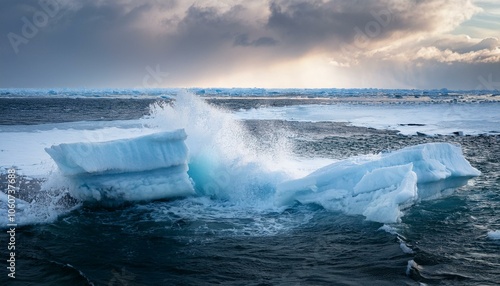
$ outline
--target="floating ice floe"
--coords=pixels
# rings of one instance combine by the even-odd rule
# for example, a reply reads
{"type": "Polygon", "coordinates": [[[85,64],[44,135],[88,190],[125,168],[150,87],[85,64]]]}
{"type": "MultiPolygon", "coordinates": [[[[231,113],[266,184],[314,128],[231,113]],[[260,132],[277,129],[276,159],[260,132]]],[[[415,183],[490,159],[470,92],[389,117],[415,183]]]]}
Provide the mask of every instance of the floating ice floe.
{"type": "Polygon", "coordinates": [[[487,235],[488,235],[488,238],[495,240],[500,240],[500,230],[495,230],[497,231],[489,231],[487,235]]]}
{"type": "Polygon", "coordinates": [[[354,215],[363,215],[369,220],[385,223],[398,222],[403,214],[401,210],[421,199],[434,198],[443,190],[460,186],[466,183],[469,178],[480,175],[479,171],[471,166],[463,156],[459,147],[446,143],[430,143],[405,148],[394,152],[368,157],[360,157],[339,161],[318,170],[303,178],[284,182],[278,185],[275,197],[278,205],[290,205],[298,202],[304,204],[313,203],[318,204],[329,210],[340,211],[354,215]]]}
{"type": "Polygon", "coordinates": [[[71,180],[74,185],[70,190],[72,196],[83,201],[101,201],[105,203],[116,201],[136,201],[160,199],[185,196],[194,194],[194,189],[188,174],[188,149],[185,143],[186,134],[183,129],[170,132],[162,132],[130,139],[123,139],[105,142],[60,144],[45,149],[54,160],[63,174],[71,180]]]}

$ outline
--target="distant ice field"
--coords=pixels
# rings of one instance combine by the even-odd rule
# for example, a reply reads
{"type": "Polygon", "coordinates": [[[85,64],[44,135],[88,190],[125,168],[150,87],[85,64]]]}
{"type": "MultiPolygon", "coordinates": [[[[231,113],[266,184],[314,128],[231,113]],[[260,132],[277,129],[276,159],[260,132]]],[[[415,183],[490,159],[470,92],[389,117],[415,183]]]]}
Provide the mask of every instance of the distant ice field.
{"type": "Polygon", "coordinates": [[[405,89],[350,88],[316,88],[312,89],[308,88],[304,89],[300,88],[191,88],[187,89],[179,88],[108,88],[101,89],[71,88],[58,88],[48,89],[26,88],[0,88],[0,97],[41,97],[64,98],[136,98],[140,97],[161,98],[167,98],[174,97],[181,91],[186,90],[199,96],[220,97],[247,97],[251,96],[260,97],[276,97],[283,96],[290,97],[296,96],[317,98],[336,97],[389,97],[402,98],[427,97],[437,99],[442,99],[448,97],[466,99],[490,97],[499,95],[498,90],[459,90],[437,89],[427,90],[405,89]]]}
{"type": "Polygon", "coordinates": [[[450,134],[457,132],[474,135],[481,134],[500,134],[500,103],[492,102],[488,103],[471,103],[463,104],[459,103],[389,104],[345,104],[313,105],[299,105],[279,107],[266,107],[239,111],[234,114],[240,119],[250,119],[261,120],[268,119],[294,121],[306,121],[317,122],[321,121],[342,122],[347,122],[355,126],[368,127],[379,129],[397,130],[406,135],[415,135],[419,132],[429,135],[450,134]]]}

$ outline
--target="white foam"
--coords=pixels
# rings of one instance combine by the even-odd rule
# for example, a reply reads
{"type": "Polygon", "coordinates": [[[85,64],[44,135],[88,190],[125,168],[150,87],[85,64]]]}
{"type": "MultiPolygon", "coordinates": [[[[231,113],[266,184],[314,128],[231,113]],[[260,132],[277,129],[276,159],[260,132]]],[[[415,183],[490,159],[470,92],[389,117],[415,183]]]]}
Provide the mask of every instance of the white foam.
{"type": "Polygon", "coordinates": [[[397,230],[397,229],[389,225],[385,224],[378,229],[379,230],[384,231],[390,234],[397,235],[398,235],[397,230]]]}
{"type": "MultiPolygon", "coordinates": [[[[48,188],[41,192],[35,194],[30,202],[23,200],[16,196],[15,203],[15,222],[18,226],[31,224],[48,223],[52,222],[60,216],[80,206],[80,204],[71,200],[67,195],[67,191],[60,188],[62,182],[58,182],[57,189],[48,188]]],[[[0,192],[0,212],[6,214],[8,210],[7,197],[3,192],[0,192]]],[[[13,223],[7,221],[8,217],[6,216],[0,216],[0,225],[5,226],[9,223],[13,223]]],[[[20,190],[17,192],[21,192],[24,190],[20,190]]]]}
{"type": "Polygon", "coordinates": [[[294,212],[278,212],[271,202],[264,202],[256,200],[251,202],[245,201],[232,201],[212,199],[208,197],[190,197],[166,203],[159,202],[152,205],[143,205],[137,207],[149,210],[154,209],[154,211],[150,212],[152,219],[159,222],[170,221],[174,222],[181,221],[190,225],[186,227],[196,234],[192,239],[207,239],[206,234],[228,236],[267,236],[285,232],[309,222],[313,215],[310,211],[298,209],[294,212]]]}
{"type": "Polygon", "coordinates": [[[413,260],[409,260],[407,264],[406,273],[406,274],[408,277],[411,273],[411,271],[413,268],[418,269],[419,267],[419,265],[413,260]]]}
{"type": "Polygon", "coordinates": [[[406,245],[406,243],[402,242],[401,241],[400,246],[401,249],[404,253],[409,254],[413,254],[414,252],[411,248],[406,245]]]}

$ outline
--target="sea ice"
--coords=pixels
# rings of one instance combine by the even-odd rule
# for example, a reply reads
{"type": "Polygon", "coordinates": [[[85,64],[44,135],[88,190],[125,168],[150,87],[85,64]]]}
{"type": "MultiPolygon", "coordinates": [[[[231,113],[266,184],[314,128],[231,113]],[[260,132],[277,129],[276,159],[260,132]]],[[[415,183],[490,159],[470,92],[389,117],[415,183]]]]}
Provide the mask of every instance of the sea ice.
{"type": "Polygon", "coordinates": [[[85,174],[106,174],[132,172],[152,170],[186,164],[188,155],[188,150],[184,142],[187,136],[183,129],[170,132],[165,132],[157,133],[130,139],[122,139],[104,142],[83,142],[57,145],[44,149],[54,160],[64,175],[71,176],[85,174]]]}
{"type": "Polygon", "coordinates": [[[446,143],[430,143],[405,148],[391,153],[381,154],[377,156],[352,158],[333,163],[314,172],[303,178],[284,182],[278,185],[275,197],[278,205],[288,205],[298,202],[303,204],[312,203],[318,204],[329,210],[342,211],[348,214],[363,215],[369,220],[385,223],[391,223],[398,222],[403,214],[400,210],[425,197],[432,197],[429,190],[435,193],[444,189],[457,186],[456,178],[468,178],[477,176],[481,173],[471,166],[463,156],[459,147],[446,143]]]}
{"type": "Polygon", "coordinates": [[[431,135],[460,133],[457,134],[478,134],[487,133],[494,134],[500,131],[498,123],[500,119],[499,111],[500,105],[499,101],[481,104],[451,104],[447,103],[431,104],[349,104],[345,103],[333,104],[325,104],[295,105],[280,107],[275,106],[241,110],[235,113],[236,118],[242,119],[303,121],[318,122],[324,121],[335,122],[347,122],[353,126],[368,127],[385,130],[397,130],[406,135],[414,135],[418,133],[431,135]]]}
{"type": "Polygon", "coordinates": [[[188,149],[184,142],[187,136],[184,130],[180,129],[172,132],[161,132],[135,138],[93,143],[73,143],[56,145],[45,149],[54,160],[63,174],[75,185],[70,188],[71,195],[78,199],[86,201],[100,201],[106,204],[123,201],[137,201],[167,198],[190,195],[194,194],[194,189],[188,174],[188,149]]]}
{"type": "Polygon", "coordinates": [[[488,234],[487,234],[490,239],[496,240],[500,240],[500,230],[495,230],[497,231],[489,231],[488,234]]]}

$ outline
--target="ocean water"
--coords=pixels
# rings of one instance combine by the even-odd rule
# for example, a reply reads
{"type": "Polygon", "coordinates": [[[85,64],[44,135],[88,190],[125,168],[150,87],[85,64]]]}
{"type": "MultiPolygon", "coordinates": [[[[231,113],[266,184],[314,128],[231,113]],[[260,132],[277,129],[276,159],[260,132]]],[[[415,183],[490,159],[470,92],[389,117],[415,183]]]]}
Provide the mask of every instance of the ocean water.
{"type": "MultiPolygon", "coordinates": [[[[491,234],[500,229],[500,182],[499,107],[494,96],[459,93],[418,103],[406,99],[414,98],[413,93],[389,91],[341,102],[337,100],[353,93],[336,95],[318,102],[316,96],[291,96],[280,90],[273,94],[248,90],[235,92],[222,98],[204,97],[211,105],[197,99],[184,100],[175,111],[152,104],[159,99],[170,101],[173,95],[159,92],[150,97],[124,96],[125,92],[109,96],[110,91],[92,91],[92,97],[72,91],[78,97],[35,91],[29,95],[15,96],[15,90],[0,98],[0,146],[1,188],[6,191],[8,168],[17,168],[19,197],[29,204],[17,207],[20,225],[16,228],[16,279],[8,278],[7,261],[0,273],[0,285],[367,285],[497,285],[500,280],[500,241],[491,234]],[[428,142],[448,142],[460,145],[467,160],[483,173],[463,186],[405,208],[401,222],[389,224],[368,221],[364,217],[329,211],[316,204],[275,207],[270,194],[275,183],[286,177],[300,177],[334,161],[364,154],[376,154],[428,142]],[[206,165],[206,171],[219,168],[219,176],[208,177],[219,187],[207,195],[169,200],[123,204],[113,207],[82,203],[72,198],[54,163],[42,149],[53,144],[77,142],[93,142],[133,137],[180,126],[185,127],[193,154],[208,149],[226,155],[215,165],[206,165]],[[409,118],[402,117],[400,122],[391,115],[389,124],[382,126],[391,108],[408,110],[409,118]],[[387,100],[387,94],[404,94],[394,102],[387,100]],[[477,113],[487,119],[478,124],[477,113]],[[329,116],[339,110],[343,110],[342,116],[329,116]],[[404,130],[402,134],[394,130],[399,127],[404,130]],[[416,131],[430,136],[417,136],[416,131]],[[463,136],[453,135],[456,130],[463,136]]],[[[2,212],[1,259],[8,260],[6,214],[2,212]]]]}

